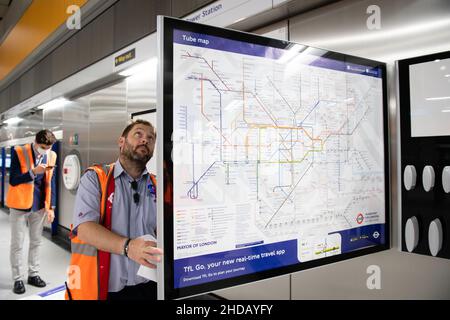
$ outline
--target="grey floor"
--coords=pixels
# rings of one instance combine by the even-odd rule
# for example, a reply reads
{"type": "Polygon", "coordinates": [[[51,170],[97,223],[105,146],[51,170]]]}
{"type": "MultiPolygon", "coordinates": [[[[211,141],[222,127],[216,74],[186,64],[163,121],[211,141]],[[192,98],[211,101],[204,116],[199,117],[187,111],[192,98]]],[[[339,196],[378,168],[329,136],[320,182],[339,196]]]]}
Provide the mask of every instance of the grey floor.
{"type": "MultiPolygon", "coordinates": [[[[11,276],[11,272],[9,255],[10,249],[10,234],[9,215],[0,209],[0,300],[33,299],[35,298],[40,299],[37,294],[59,287],[64,284],[66,277],[66,269],[69,265],[70,259],[70,253],[44,237],[41,251],[41,270],[40,275],[47,283],[46,288],[38,288],[25,284],[26,288],[26,292],[22,295],[17,295],[12,292],[13,284],[11,276]]],[[[25,277],[27,277],[27,257],[29,242],[28,233],[25,238],[22,270],[25,272],[25,277]]],[[[63,299],[62,294],[52,296],[53,299],[63,299]]]]}

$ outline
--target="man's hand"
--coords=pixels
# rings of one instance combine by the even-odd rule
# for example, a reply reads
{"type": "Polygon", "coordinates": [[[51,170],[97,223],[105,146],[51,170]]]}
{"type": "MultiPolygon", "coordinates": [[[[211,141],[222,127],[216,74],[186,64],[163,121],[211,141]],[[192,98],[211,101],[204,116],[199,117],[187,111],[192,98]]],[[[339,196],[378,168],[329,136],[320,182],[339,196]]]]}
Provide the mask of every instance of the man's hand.
{"type": "Polygon", "coordinates": [[[141,238],[132,239],[129,243],[128,257],[134,261],[140,264],[148,267],[153,269],[157,266],[152,263],[157,263],[161,261],[161,255],[163,254],[162,250],[156,247],[156,243],[153,241],[147,241],[141,238]]]}
{"type": "Polygon", "coordinates": [[[47,219],[48,223],[52,223],[53,222],[55,217],[54,210],[52,209],[45,209],[47,215],[47,219]]]}
{"type": "Polygon", "coordinates": [[[33,169],[32,170],[32,171],[34,175],[43,174],[45,172],[46,164],[41,164],[39,165],[33,169]]]}

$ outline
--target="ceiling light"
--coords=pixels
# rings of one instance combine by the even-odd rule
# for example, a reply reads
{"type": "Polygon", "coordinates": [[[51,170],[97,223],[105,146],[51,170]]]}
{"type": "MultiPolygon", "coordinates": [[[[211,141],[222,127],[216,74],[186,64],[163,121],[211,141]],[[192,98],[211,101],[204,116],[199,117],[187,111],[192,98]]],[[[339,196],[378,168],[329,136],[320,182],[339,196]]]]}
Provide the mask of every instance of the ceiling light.
{"type": "Polygon", "coordinates": [[[38,107],[38,109],[47,111],[51,109],[56,109],[64,106],[71,102],[69,100],[65,98],[58,98],[53,100],[52,100],[38,107]]]}
{"type": "Polygon", "coordinates": [[[3,121],[3,123],[5,123],[9,125],[12,124],[16,124],[22,121],[23,119],[19,117],[14,117],[3,121]]]}
{"type": "Polygon", "coordinates": [[[120,76],[128,77],[131,76],[145,72],[154,72],[156,71],[157,63],[157,58],[152,58],[143,62],[133,66],[119,73],[120,76]]]}
{"type": "Polygon", "coordinates": [[[432,101],[445,100],[450,99],[450,96],[445,97],[445,96],[443,97],[436,97],[426,98],[427,101],[432,101]]]}

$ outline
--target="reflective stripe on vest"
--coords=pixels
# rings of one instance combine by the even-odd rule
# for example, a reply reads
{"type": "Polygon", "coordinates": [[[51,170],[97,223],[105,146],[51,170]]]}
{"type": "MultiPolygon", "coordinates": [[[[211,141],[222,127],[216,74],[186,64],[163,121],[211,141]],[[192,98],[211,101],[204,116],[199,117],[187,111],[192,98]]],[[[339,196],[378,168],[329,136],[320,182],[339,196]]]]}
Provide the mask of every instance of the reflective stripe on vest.
{"type": "Polygon", "coordinates": [[[96,257],[97,255],[97,250],[95,247],[88,244],[78,243],[71,243],[71,252],[77,254],[83,255],[96,257]]]}
{"type": "Polygon", "coordinates": [[[30,146],[29,144],[22,147],[19,147],[21,146],[16,147],[16,152],[18,156],[21,164],[22,173],[25,173],[34,168],[34,163],[32,155],[31,144],[30,146]],[[19,158],[23,158],[23,159],[21,159],[19,158]]]}

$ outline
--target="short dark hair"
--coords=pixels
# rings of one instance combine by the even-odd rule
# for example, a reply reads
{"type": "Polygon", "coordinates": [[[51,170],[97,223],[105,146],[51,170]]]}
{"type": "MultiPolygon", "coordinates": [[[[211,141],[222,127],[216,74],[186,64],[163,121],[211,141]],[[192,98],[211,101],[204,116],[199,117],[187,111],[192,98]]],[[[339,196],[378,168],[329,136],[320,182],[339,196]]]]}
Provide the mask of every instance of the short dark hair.
{"type": "Polygon", "coordinates": [[[128,133],[132,130],[135,125],[141,124],[147,126],[148,126],[152,129],[156,136],[155,127],[148,121],[141,119],[137,119],[129,124],[123,131],[121,137],[127,137],[128,133]]]}
{"type": "Polygon", "coordinates": [[[45,129],[38,132],[35,137],[36,143],[43,144],[49,146],[55,143],[57,140],[55,136],[50,130],[45,129]]]}

